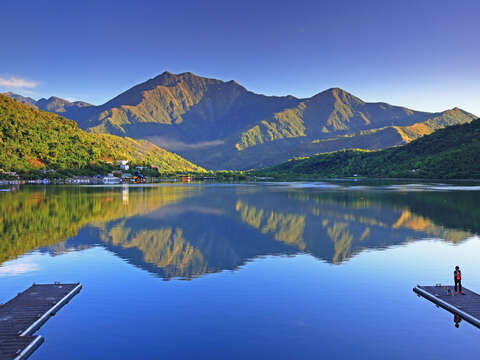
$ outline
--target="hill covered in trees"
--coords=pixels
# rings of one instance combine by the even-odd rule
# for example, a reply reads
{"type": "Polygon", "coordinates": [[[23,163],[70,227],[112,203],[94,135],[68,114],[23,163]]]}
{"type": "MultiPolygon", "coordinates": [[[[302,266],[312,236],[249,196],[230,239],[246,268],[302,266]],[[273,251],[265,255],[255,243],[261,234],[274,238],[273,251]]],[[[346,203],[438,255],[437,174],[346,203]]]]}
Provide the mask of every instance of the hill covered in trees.
{"type": "Polygon", "coordinates": [[[454,179],[480,179],[480,118],[470,123],[448,127],[425,136],[405,145],[377,151],[347,150],[321,154],[306,158],[297,158],[273,167],[261,170],[257,173],[264,176],[287,177],[307,176],[320,177],[341,177],[360,176],[384,178],[431,178],[454,179]]]}
{"type": "Polygon", "coordinates": [[[7,171],[25,172],[39,169],[99,171],[115,160],[123,159],[139,164],[149,164],[158,166],[159,170],[164,172],[187,171],[203,171],[203,169],[180,157],[144,140],[135,140],[127,137],[123,138],[107,134],[92,134],[81,130],[75,122],[49,112],[45,112],[24,104],[0,94],[0,169],[7,171]]]}

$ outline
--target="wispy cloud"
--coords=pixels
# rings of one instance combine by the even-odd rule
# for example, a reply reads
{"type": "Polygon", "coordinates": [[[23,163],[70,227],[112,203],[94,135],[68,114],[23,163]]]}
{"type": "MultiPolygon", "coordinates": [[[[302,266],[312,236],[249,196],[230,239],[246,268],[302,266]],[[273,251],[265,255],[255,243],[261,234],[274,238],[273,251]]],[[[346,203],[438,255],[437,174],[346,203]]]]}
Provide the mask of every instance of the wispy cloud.
{"type": "Polygon", "coordinates": [[[8,88],[13,89],[30,89],[35,88],[38,84],[37,82],[13,76],[8,77],[4,77],[0,76],[0,87],[8,88]]]}
{"type": "Polygon", "coordinates": [[[153,136],[146,139],[158,146],[165,148],[171,151],[193,150],[197,149],[201,149],[223,145],[225,141],[221,140],[215,140],[193,143],[187,143],[180,141],[159,136],[153,136]]]}
{"type": "Polygon", "coordinates": [[[19,275],[30,272],[37,271],[39,268],[37,264],[33,263],[27,263],[29,262],[25,263],[15,263],[5,264],[0,267],[0,277],[16,276],[19,275]]]}

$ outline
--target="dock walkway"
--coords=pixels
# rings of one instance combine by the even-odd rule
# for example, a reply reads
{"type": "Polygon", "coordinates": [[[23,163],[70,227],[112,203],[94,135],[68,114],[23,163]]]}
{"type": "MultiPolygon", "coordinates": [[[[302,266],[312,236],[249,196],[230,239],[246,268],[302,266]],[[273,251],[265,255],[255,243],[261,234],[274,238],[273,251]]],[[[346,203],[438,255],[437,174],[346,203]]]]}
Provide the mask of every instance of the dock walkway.
{"type": "Polygon", "coordinates": [[[480,295],[464,287],[463,288],[465,295],[459,294],[455,294],[453,286],[446,286],[442,285],[432,286],[422,286],[418,285],[412,290],[417,294],[429,300],[435,304],[462,318],[472,324],[480,328],[480,295]]]}
{"type": "Polygon", "coordinates": [[[76,295],[80,291],[82,287],[79,283],[73,284],[35,284],[6,303],[0,306],[0,360],[22,360],[27,358],[43,343],[44,339],[40,336],[34,334],[45,322],[76,295]]]}

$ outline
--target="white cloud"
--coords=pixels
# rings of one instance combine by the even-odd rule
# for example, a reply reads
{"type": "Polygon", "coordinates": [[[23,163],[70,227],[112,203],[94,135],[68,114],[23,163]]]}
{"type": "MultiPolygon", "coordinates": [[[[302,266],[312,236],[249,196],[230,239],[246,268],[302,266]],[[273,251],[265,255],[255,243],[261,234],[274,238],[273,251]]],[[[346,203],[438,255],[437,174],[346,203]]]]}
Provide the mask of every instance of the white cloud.
{"type": "Polygon", "coordinates": [[[13,76],[7,77],[1,77],[0,75],[0,85],[1,87],[17,89],[23,89],[34,88],[37,86],[37,82],[36,82],[13,76]]]}
{"type": "Polygon", "coordinates": [[[12,263],[8,264],[9,263],[2,265],[0,268],[0,277],[3,277],[14,276],[30,272],[37,271],[39,267],[38,266],[37,264],[31,263],[12,263]]]}

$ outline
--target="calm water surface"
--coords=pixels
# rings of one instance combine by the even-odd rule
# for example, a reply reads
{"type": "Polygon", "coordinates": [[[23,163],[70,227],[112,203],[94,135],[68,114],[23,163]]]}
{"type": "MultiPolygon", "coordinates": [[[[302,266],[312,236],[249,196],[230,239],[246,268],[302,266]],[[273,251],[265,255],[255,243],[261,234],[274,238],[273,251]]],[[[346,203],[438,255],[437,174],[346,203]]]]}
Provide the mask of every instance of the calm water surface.
{"type": "Polygon", "coordinates": [[[31,359],[258,359],[437,359],[458,354],[471,358],[480,352],[480,331],[464,321],[456,328],[451,314],[416,296],[411,289],[417,284],[450,283],[454,265],[460,265],[464,274],[464,285],[480,293],[480,209],[480,193],[477,187],[434,184],[360,186],[356,184],[309,184],[176,185],[125,187],[25,187],[8,192],[0,192],[0,302],[4,302],[35,282],[81,282],[85,289],[38,332],[47,339],[31,359]]]}

